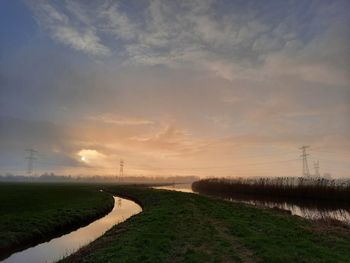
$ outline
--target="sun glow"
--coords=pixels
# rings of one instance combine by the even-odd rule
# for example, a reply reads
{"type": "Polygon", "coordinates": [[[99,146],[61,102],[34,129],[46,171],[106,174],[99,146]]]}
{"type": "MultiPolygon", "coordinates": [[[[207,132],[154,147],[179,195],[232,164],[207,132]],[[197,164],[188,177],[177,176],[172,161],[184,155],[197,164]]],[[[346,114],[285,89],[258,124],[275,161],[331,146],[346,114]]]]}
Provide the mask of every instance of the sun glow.
{"type": "Polygon", "coordinates": [[[81,149],[77,154],[79,157],[80,161],[85,163],[92,164],[97,164],[102,165],[106,163],[104,162],[106,157],[101,153],[95,150],[91,149],[81,149]]]}

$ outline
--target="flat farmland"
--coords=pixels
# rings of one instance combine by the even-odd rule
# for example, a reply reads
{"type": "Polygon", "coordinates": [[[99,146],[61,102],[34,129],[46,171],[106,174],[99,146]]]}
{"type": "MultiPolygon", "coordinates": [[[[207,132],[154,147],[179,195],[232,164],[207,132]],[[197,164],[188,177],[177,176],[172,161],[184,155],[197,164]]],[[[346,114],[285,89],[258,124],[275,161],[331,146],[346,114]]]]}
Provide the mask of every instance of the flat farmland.
{"type": "Polygon", "coordinates": [[[4,183],[0,185],[0,259],[4,258],[13,252],[47,241],[56,236],[69,232],[94,220],[109,212],[114,207],[114,199],[110,194],[102,192],[96,187],[89,185],[53,184],[37,183],[26,184],[14,183],[4,183]]]}

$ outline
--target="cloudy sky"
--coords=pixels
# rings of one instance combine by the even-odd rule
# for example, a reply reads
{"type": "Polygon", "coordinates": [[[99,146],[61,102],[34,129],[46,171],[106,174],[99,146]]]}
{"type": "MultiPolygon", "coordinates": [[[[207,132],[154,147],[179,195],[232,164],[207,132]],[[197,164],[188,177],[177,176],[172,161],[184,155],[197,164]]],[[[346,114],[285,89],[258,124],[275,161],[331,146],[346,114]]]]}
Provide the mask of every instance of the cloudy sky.
{"type": "Polygon", "coordinates": [[[124,159],[127,174],[171,175],[178,174],[210,176],[301,176],[300,145],[310,145],[309,167],[313,174],[313,161],[320,160],[320,173],[330,173],[335,177],[350,176],[350,2],[346,0],[304,0],[269,1],[223,0],[115,1],[1,0],[0,8],[0,173],[26,174],[26,148],[32,148],[38,151],[35,164],[35,173],[52,172],[63,174],[115,174],[120,158],[124,159]]]}

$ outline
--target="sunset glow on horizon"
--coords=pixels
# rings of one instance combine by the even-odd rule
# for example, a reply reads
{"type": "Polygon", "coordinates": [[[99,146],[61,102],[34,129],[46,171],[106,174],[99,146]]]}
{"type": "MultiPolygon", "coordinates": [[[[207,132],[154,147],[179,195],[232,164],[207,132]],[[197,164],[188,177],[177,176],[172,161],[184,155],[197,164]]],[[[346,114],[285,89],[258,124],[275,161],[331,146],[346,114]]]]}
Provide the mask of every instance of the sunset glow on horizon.
{"type": "Polygon", "coordinates": [[[39,174],[46,172],[68,175],[116,175],[121,159],[125,162],[124,171],[126,175],[168,176],[177,175],[252,177],[250,176],[302,176],[301,145],[309,145],[308,154],[310,171],[314,174],[314,163],[319,161],[320,173],[337,177],[350,177],[350,2],[345,0],[323,1],[232,1],[228,0],[170,1],[63,1],[31,0],[15,1],[5,0],[0,3],[0,146],[0,174],[25,174],[27,167],[27,149],[35,149],[34,173],[39,174]]]}

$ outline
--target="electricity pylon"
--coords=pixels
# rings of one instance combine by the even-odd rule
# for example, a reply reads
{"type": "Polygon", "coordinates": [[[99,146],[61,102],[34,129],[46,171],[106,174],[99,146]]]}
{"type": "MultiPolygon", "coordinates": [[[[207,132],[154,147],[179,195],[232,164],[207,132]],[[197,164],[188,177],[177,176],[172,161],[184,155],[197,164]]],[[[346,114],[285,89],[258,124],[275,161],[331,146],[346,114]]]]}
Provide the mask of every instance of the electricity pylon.
{"type": "Polygon", "coordinates": [[[28,152],[28,156],[25,158],[28,160],[27,173],[28,175],[32,175],[33,172],[34,160],[36,160],[35,153],[36,155],[37,151],[33,149],[27,149],[24,151],[28,152]]]}
{"type": "Polygon", "coordinates": [[[320,177],[319,168],[319,160],[316,162],[314,162],[315,175],[316,177],[320,177]]]}
{"type": "Polygon", "coordinates": [[[122,177],[123,177],[124,173],[123,169],[124,171],[124,162],[121,158],[120,163],[119,178],[120,181],[122,177]]]}
{"type": "Polygon", "coordinates": [[[306,153],[306,149],[310,147],[311,146],[305,146],[305,145],[299,148],[300,149],[302,150],[301,158],[302,157],[303,164],[302,169],[302,173],[303,177],[310,177],[310,174],[308,165],[307,156],[310,155],[306,153]]]}

